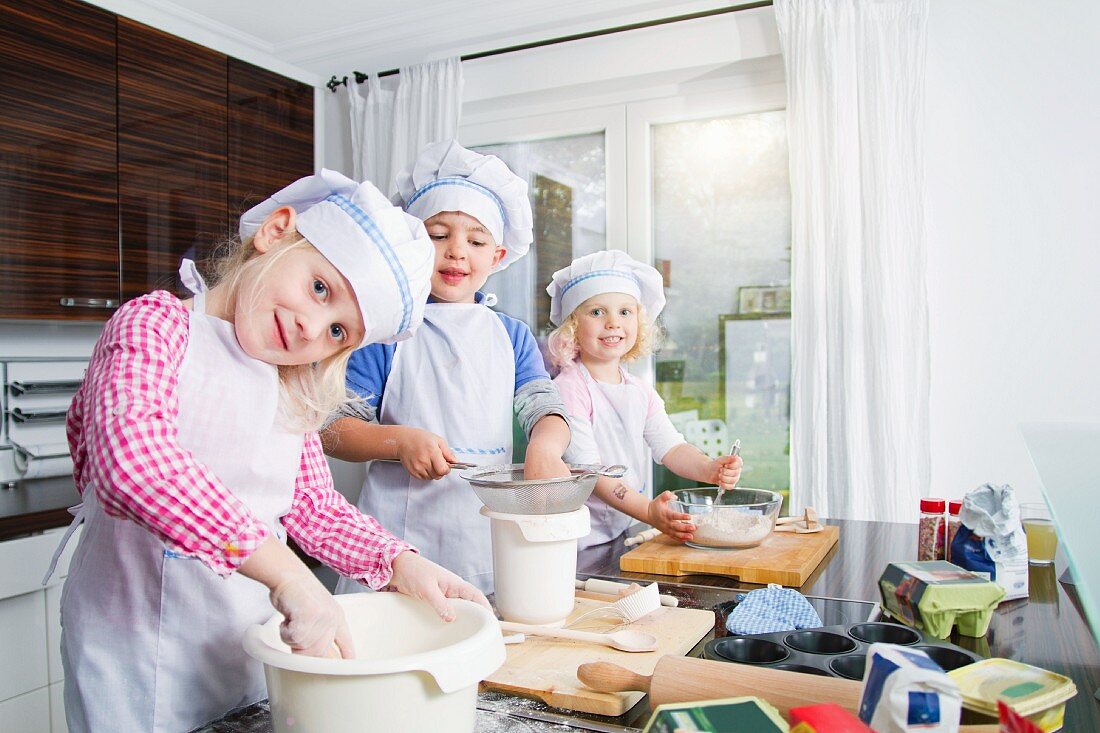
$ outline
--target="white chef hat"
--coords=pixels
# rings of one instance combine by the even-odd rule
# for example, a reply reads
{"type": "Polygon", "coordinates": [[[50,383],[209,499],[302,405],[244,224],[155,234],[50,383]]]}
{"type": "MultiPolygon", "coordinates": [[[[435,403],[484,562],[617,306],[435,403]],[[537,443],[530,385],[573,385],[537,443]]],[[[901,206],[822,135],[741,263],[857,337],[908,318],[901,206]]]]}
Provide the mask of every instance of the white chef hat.
{"type": "Polygon", "coordinates": [[[460,211],[476,218],[507,252],[494,269],[497,273],[526,254],[533,240],[531,208],[526,181],[514,173],[496,156],[480,154],[465,148],[453,139],[430,144],[421,150],[411,168],[402,171],[397,177],[397,198],[406,211],[424,221],[442,211],[460,211]]]}
{"type": "Polygon", "coordinates": [[[323,169],[320,173],[299,179],[241,215],[239,230],[242,240],[252,236],[270,213],[282,206],[292,206],[297,213],[296,228],[348,281],[355,295],[363,318],[365,333],[362,345],[406,340],[421,322],[430,287],[431,273],[434,267],[434,249],[420,220],[396,207],[370,182],[359,183],[335,171],[323,169]]]}
{"type": "Polygon", "coordinates": [[[665,304],[662,275],[654,268],[639,262],[620,250],[608,250],[590,254],[574,260],[571,265],[555,272],[546,290],[551,298],[550,320],[557,327],[582,303],[593,296],[605,293],[623,293],[633,296],[645,309],[650,325],[654,322],[665,304]]]}

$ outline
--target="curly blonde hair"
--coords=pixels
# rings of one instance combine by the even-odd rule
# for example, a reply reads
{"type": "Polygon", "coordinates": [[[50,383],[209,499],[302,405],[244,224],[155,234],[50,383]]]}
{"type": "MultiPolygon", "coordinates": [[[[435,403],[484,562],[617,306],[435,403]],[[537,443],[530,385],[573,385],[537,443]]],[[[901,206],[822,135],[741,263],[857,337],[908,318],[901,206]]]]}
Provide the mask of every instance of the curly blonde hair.
{"type": "MultiPolygon", "coordinates": [[[[360,344],[354,342],[328,358],[310,364],[292,365],[276,365],[280,379],[282,406],[288,428],[311,432],[319,430],[329,415],[355,399],[350,396],[345,386],[346,367],[351,356],[360,344]]],[[[235,238],[218,247],[212,255],[203,262],[202,270],[209,275],[209,285],[226,284],[229,290],[228,299],[237,299],[244,274],[254,274],[256,280],[261,280],[270,268],[281,258],[292,251],[314,246],[295,230],[291,230],[264,254],[251,246],[251,237],[242,241],[235,238]]]]}
{"type": "MultiPolygon", "coordinates": [[[[583,306],[584,302],[575,308],[560,326],[553,330],[546,338],[551,361],[560,371],[575,363],[579,355],[580,349],[576,334],[579,326],[579,320],[576,314],[583,306]]],[[[655,351],[659,348],[662,335],[661,327],[655,322],[651,324],[644,306],[639,303],[637,312],[638,330],[636,342],[629,352],[622,357],[621,362],[630,362],[655,351]]]]}

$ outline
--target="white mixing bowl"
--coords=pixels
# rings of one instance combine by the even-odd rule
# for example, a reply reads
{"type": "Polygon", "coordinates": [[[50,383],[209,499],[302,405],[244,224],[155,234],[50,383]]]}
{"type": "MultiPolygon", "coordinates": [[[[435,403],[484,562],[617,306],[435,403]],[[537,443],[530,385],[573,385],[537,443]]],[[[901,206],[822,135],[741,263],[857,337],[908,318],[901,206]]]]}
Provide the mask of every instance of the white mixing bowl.
{"type": "Polygon", "coordinates": [[[397,593],[370,593],[335,596],[343,607],[354,639],[356,659],[325,659],[292,654],[279,635],[280,615],[247,629],[243,643],[246,652],[263,663],[275,733],[361,733],[366,730],[411,733],[470,733],[475,728],[477,685],[504,663],[506,654],[498,621],[485,609],[469,601],[452,599],[457,617],[451,622],[443,622],[428,604],[397,593]]]}

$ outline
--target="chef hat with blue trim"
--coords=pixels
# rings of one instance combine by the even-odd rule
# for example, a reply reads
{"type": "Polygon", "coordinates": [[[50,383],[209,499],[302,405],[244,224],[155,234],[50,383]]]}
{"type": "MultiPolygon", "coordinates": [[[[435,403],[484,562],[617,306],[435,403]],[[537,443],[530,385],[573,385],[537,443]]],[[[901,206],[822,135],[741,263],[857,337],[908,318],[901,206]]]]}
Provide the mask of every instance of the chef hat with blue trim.
{"type": "Polygon", "coordinates": [[[335,171],[323,169],[321,173],[301,178],[241,215],[239,230],[242,241],[254,235],[268,215],[282,206],[292,206],[297,213],[296,228],[348,281],[354,293],[363,318],[365,333],[362,344],[395,342],[409,338],[422,321],[434,264],[434,249],[421,221],[396,207],[370,182],[357,182],[335,171]]]}
{"type": "Polygon", "coordinates": [[[532,213],[526,181],[511,171],[503,161],[496,156],[480,154],[464,148],[454,139],[430,144],[422,149],[413,165],[397,176],[397,200],[407,212],[425,221],[439,212],[458,211],[474,217],[491,233],[497,244],[506,250],[505,255],[492,271],[499,272],[526,254],[533,240],[532,213]]]}
{"type": "Polygon", "coordinates": [[[623,293],[633,296],[644,308],[650,324],[654,322],[666,303],[662,276],[655,268],[639,262],[620,250],[606,250],[587,255],[574,260],[571,265],[554,273],[551,283],[546,289],[551,298],[550,320],[556,326],[560,326],[577,307],[589,298],[605,293],[623,293]]]}

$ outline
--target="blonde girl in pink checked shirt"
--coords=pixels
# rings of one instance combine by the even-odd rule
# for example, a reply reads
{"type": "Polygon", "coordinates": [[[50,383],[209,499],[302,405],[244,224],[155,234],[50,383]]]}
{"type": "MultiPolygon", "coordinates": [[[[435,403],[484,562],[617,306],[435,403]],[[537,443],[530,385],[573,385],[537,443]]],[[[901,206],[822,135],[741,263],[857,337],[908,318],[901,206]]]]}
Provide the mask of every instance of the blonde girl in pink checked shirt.
{"type": "Polygon", "coordinates": [[[267,696],[261,667],[241,649],[244,628],[282,612],[282,638],[295,650],[309,655],[355,654],[343,611],[284,542],[288,534],[310,555],[373,588],[399,591],[429,602],[446,621],[454,616],[450,596],[489,605],[477,589],[425,558],[336,493],[316,432],[325,416],[344,400],[344,368],[351,352],[363,344],[406,338],[421,320],[434,253],[421,222],[395,208],[372,186],[327,170],[292,184],[241,217],[242,244],[219,263],[215,284],[208,290],[192,263],[185,261],[180,276],[196,296],[184,302],[161,290],[125,303],[106,325],[66,420],[75,478],[83,500],[74,527],[84,524],[62,595],[62,650],[69,731],[187,731],[267,696]]]}

